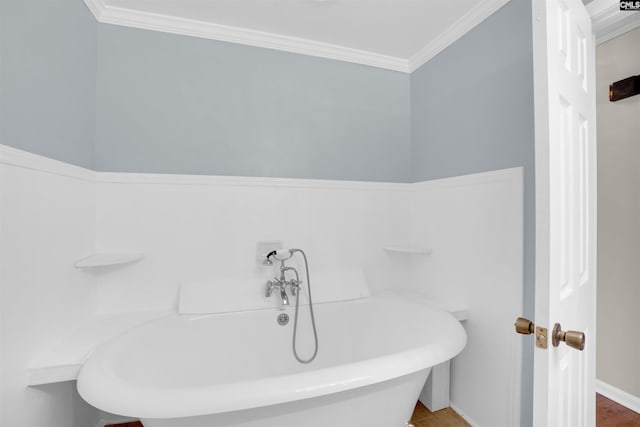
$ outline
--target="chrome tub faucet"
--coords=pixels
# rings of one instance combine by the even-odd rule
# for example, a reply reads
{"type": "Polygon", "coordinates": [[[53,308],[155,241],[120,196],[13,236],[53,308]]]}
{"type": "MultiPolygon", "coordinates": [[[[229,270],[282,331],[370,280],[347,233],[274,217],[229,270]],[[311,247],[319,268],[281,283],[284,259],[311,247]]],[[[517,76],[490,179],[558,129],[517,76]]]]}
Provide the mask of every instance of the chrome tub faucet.
{"type": "Polygon", "coordinates": [[[280,291],[281,302],[283,306],[289,305],[289,297],[287,293],[287,288],[288,286],[293,297],[297,295],[301,284],[297,270],[295,268],[286,266],[285,261],[291,257],[291,253],[287,258],[281,254],[276,258],[275,251],[267,255],[267,260],[271,263],[271,257],[273,257],[280,262],[280,277],[276,277],[272,280],[269,280],[266,285],[265,296],[270,297],[276,289],[280,291]],[[296,277],[297,278],[287,280],[285,273],[288,271],[293,271],[296,277]]]}

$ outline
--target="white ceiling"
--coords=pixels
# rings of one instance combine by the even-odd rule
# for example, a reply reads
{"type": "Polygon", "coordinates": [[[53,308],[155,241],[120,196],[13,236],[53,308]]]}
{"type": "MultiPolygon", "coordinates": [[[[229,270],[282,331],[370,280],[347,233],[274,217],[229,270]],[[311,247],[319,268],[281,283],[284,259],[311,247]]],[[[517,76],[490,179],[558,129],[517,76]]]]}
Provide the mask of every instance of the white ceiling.
{"type": "Polygon", "coordinates": [[[99,21],[123,25],[229,41],[343,60],[408,72],[425,62],[494,12],[510,0],[245,0],[84,0],[99,21]]]}

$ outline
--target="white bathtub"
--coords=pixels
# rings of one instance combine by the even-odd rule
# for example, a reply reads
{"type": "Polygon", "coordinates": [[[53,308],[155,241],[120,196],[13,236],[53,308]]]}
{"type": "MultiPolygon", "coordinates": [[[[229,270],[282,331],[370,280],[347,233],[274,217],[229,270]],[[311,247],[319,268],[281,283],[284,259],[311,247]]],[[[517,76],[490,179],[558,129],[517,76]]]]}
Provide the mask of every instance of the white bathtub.
{"type": "MultiPolygon", "coordinates": [[[[293,357],[291,339],[294,310],[287,308],[292,320],[287,326],[279,326],[275,318],[282,312],[274,309],[210,315],[175,315],[143,325],[98,348],[80,371],[77,390],[85,400],[99,409],[117,414],[140,418],[146,427],[216,427],[231,426],[254,427],[296,426],[315,427],[404,427],[410,418],[413,408],[431,367],[451,358],[460,352],[466,343],[466,335],[460,324],[448,313],[407,301],[381,297],[371,297],[352,301],[315,305],[320,347],[317,358],[309,365],[299,364],[293,357]]],[[[311,352],[311,333],[307,326],[300,330],[303,357],[311,352]]]]}

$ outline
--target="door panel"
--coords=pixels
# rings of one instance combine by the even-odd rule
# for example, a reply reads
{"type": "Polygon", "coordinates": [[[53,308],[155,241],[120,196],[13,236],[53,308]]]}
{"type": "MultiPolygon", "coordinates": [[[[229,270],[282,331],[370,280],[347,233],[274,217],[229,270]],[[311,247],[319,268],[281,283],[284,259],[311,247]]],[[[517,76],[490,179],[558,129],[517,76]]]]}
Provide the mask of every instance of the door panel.
{"type": "Polygon", "coordinates": [[[534,360],[534,426],[549,427],[595,427],[595,319],[596,169],[595,112],[595,48],[590,19],[581,0],[534,0],[533,19],[534,43],[534,80],[536,135],[536,325],[548,328],[550,336],[555,323],[560,323],[563,329],[582,331],[586,334],[585,350],[579,351],[560,342],[559,346],[548,345],[548,349],[536,348],[534,360]]]}

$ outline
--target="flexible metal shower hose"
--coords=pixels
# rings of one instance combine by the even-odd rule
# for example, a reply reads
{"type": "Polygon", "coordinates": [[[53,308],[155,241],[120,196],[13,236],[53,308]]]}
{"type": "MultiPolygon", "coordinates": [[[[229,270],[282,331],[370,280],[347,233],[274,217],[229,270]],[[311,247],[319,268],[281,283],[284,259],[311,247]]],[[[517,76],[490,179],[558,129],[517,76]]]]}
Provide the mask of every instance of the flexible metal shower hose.
{"type": "MultiPolygon", "coordinates": [[[[293,335],[292,344],[294,357],[301,363],[307,364],[313,361],[317,355],[318,351],[318,338],[314,314],[312,301],[310,277],[307,257],[305,253],[302,249],[291,249],[291,252],[300,252],[302,255],[304,260],[307,282],[309,307],[314,337],[314,351],[311,357],[307,359],[303,359],[298,355],[296,342],[299,307],[300,291],[296,295],[296,302],[294,320],[293,335]]],[[[299,276],[297,270],[294,271],[296,275],[296,279],[299,284],[299,276]]]]}

